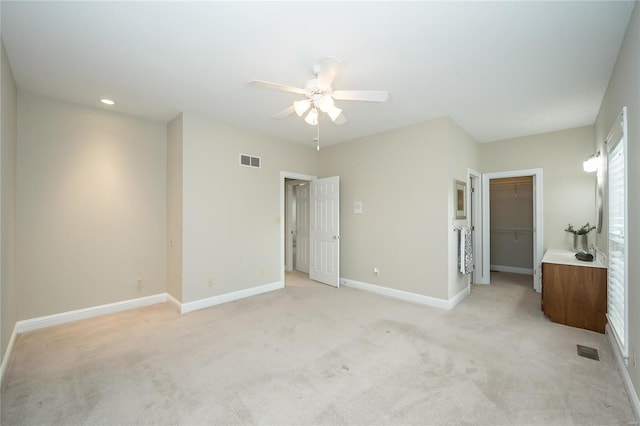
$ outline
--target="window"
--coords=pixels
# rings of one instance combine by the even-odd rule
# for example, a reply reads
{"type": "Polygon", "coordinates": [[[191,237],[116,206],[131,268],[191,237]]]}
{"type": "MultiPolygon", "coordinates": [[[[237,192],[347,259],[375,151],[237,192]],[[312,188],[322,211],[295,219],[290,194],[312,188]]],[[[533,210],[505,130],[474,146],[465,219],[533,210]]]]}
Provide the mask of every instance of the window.
{"type": "Polygon", "coordinates": [[[608,252],[609,256],[607,293],[608,299],[607,317],[610,327],[626,362],[628,358],[628,258],[627,219],[627,163],[626,159],[627,141],[627,132],[626,107],[624,107],[606,140],[607,148],[608,213],[608,252]]]}

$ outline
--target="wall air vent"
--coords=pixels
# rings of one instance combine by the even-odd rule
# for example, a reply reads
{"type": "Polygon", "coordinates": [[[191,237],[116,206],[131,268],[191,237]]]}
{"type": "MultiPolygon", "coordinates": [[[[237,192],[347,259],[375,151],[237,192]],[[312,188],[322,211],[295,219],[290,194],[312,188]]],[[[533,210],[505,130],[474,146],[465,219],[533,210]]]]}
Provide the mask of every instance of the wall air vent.
{"type": "Polygon", "coordinates": [[[244,154],[240,154],[240,165],[243,166],[249,167],[260,168],[261,166],[261,158],[259,157],[244,154]]]}

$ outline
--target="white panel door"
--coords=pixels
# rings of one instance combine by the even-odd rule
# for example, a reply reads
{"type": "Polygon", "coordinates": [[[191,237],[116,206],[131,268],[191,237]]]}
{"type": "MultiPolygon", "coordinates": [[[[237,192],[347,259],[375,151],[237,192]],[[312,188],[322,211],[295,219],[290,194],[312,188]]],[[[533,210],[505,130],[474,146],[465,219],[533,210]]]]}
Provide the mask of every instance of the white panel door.
{"type": "Polygon", "coordinates": [[[339,220],[339,176],[319,179],[311,182],[310,201],[310,227],[311,249],[310,278],[335,287],[339,287],[340,267],[339,269],[340,247],[339,220]]]}
{"type": "Polygon", "coordinates": [[[305,273],[309,273],[310,253],[310,242],[309,238],[310,234],[309,225],[309,183],[295,186],[296,202],[296,244],[295,269],[305,273]]]}

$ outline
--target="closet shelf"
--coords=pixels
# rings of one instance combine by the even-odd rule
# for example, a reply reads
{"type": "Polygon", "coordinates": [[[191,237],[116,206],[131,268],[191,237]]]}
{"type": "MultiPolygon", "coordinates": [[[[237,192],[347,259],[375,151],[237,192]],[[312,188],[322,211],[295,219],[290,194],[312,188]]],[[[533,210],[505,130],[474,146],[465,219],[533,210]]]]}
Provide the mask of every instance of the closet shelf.
{"type": "Polygon", "coordinates": [[[530,228],[491,228],[490,231],[492,233],[515,233],[513,232],[522,233],[527,233],[532,234],[534,229],[530,228]]]}

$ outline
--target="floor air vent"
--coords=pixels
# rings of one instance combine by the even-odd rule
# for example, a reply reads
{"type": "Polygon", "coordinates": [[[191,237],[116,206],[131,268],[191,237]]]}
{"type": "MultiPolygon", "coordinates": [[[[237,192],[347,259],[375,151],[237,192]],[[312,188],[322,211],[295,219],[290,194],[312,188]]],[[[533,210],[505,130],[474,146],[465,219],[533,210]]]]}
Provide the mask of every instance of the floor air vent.
{"type": "Polygon", "coordinates": [[[577,351],[578,355],[587,358],[599,361],[599,357],[598,350],[594,348],[584,346],[580,345],[577,345],[577,351]]]}
{"type": "Polygon", "coordinates": [[[253,156],[244,154],[240,154],[240,165],[249,167],[260,168],[261,161],[260,157],[253,156]]]}

